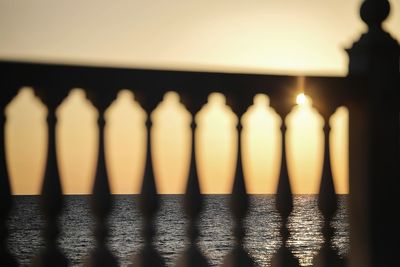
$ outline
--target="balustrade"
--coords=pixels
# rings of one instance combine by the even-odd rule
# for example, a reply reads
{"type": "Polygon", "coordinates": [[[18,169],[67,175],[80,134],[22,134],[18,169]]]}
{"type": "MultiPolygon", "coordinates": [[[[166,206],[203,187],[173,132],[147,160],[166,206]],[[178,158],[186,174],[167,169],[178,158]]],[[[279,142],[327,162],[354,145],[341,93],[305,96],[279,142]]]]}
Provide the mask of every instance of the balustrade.
{"type": "MultiPolygon", "coordinates": [[[[43,236],[45,240],[45,247],[33,261],[35,266],[68,266],[68,261],[57,245],[57,238],[59,234],[58,218],[62,211],[63,202],[62,191],[59,175],[56,148],[56,136],[55,132],[57,120],[55,110],[69,90],[64,90],[57,98],[41,97],[48,107],[48,158],[43,182],[42,197],[42,207],[46,220],[43,236]]],[[[118,260],[110,251],[107,246],[108,228],[107,219],[111,211],[113,203],[108,179],[104,145],[104,131],[106,123],[104,113],[116,94],[115,90],[109,90],[105,95],[102,91],[88,90],[88,97],[99,111],[98,122],[99,137],[97,165],[90,203],[95,222],[93,233],[96,241],[95,247],[85,262],[85,266],[118,266],[118,260]]],[[[149,115],[146,122],[147,136],[147,153],[141,192],[138,205],[142,216],[142,233],[144,240],[142,248],[132,260],[132,266],[165,266],[165,261],[155,247],[153,243],[156,232],[154,223],[160,203],[156,188],[153,169],[151,134],[151,120],[149,115]]],[[[237,158],[235,175],[230,200],[230,206],[234,223],[232,234],[235,239],[235,246],[225,258],[223,266],[257,266],[248,252],[244,247],[245,228],[243,223],[249,208],[249,197],[247,193],[245,179],[242,168],[242,125],[240,119],[237,128],[237,158]]],[[[200,189],[195,158],[195,140],[196,124],[194,120],[191,126],[192,138],[191,158],[186,190],[183,202],[183,208],[188,220],[187,232],[188,244],[185,250],[177,262],[177,266],[210,266],[207,257],[203,255],[197,244],[199,233],[198,219],[201,213],[203,205],[203,199],[200,189]]],[[[342,261],[332,247],[331,240],[333,233],[330,223],[337,207],[336,199],[330,165],[329,140],[329,126],[325,126],[324,130],[325,136],[325,145],[324,164],[319,202],[319,206],[325,220],[322,230],[325,240],[324,244],[315,260],[315,266],[343,266],[342,261]]],[[[281,128],[282,138],[281,170],[277,189],[276,208],[281,217],[280,233],[282,241],[281,246],[272,259],[272,266],[299,266],[299,262],[291,252],[286,242],[289,237],[288,220],[293,208],[293,202],[286,160],[286,127],[284,121],[281,128]]],[[[228,99],[233,106],[234,112],[241,117],[251,103],[252,95],[244,96],[242,91],[232,93],[228,99]]],[[[283,93],[276,94],[272,91],[272,102],[279,103],[277,110],[281,117],[285,118],[289,111],[291,104],[287,101],[279,101],[283,93]]],[[[188,91],[179,91],[185,96],[185,104],[189,106],[193,119],[203,103],[194,99],[188,100],[188,91]]],[[[157,104],[156,100],[143,105],[149,114],[157,104]]],[[[10,266],[13,260],[4,245],[3,259],[8,261],[10,266]]],[[[3,198],[8,195],[10,204],[11,199],[10,194],[4,191],[7,187],[3,187],[3,198]]],[[[199,99],[206,99],[209,90],[202,94],[199,99]]],[[[38,96],[46,95],[46,91],[38,90],[38,96]]],[[[159,100],[166,91],[160,91],[159,100]]],[[[137,94],[143,96],[147,95],[142,91],[137,94]]],[[[7,202],[2,202],[5,210],[7,202]]],[[[326,122],[330,116],[325,116],[326,122]]],[[[5,244],[5,235],[2,236],[5,244]]],[[[286,78],[290,81],[296,79],[286,78]]]]}
{"type": "MultiPolygon", "coordinates": [[[[299,262],[293,254],[287,242],[290,236],[288,221],[293,209],[293,200],[287,165],[286,127],[284,119],[290,110],[294,97],[297,77],[285,76],[186,72],[67,66],[43,64],[0,62],[0,72],[4,74],[1,81],[0,152],[0,266],[18,266],[17,262],[7,247],[8,228],[7,224],[13,201],[7,168],[4,131],[6,119],[4,115],[5,107],[17,93],[19,87],[31,85],[48,109],[47,121],[48,133],[47,158],[41,193],[41,206],[45,221],[43,231],[44,246],[33,260],[33,266],[66,266],[70,263],[58,245],[58,238],[61,230],[58,222],[63,206],[63,196],[58,166],[56,143],[56,130],[57,124],[56,109],[73,87],[83,87],[99,113],[98,125],[99,131],[98,160],[90,204],[95,219],[94,236],[97,244],[85,262],[86,266],[118,266],[118,261],[108,248],[107,241],[109,229],[107,221],[113,203],[108,179],[104,145],[105,111],[113,100],[119,88],[133,88],[135,97],[147,113],[147,154],[141,192],[138,203],[142,221],[142,233],[144,241],[141,250],[132,258],[132,266],[165,266],[165,261],[154,245],[154,239],[157,235],[155,222],[160,204],[153,171],[150,115],[165,93],[174,87],[194,118],[210,93],[215,90],[227,96],[227,103],[238,117],[242,116],[256,94],[263,93],[270,97],[271,105],[282,118],[281,169],[276,194],[276,208],[281,218],[280,227],[281,246],[273,256],[272,266],[299,266],[299,262]]],[[[314,266],[393,266],[396,255],[395,249],[398,239],[389,234],[398,232],[392,216],[396,201],[393,181],[398,177],[398,165],[399,156],[398,141],[399,131],[398,110],[399,102],[396,94],[400,85],[400,76],[398,72],[399,44],[380,26],[389,13],[389,3],[383,0],[366,0],[362,7],[361,14],[368,27],[368,31],[350,50],[349,77],[307,77],[306,93],[314,99],[316,109],[324,116],[324,155],[318,205],[323,218],[322,232],[323,244],[314,261],[314,266]],[[350,177],[351,253],[348,261],[339,257],[332,244],[333,230],[331,225],[333,217],[338,207],[331,167],[329,119],[335,109],[344,104],[350,109],[350,177]],[[366,86],[366,94],[362,89],[366,86]]],[[[195,138],[196,122],[192,122],[192,146],[190,166],[183,206],[187,219],[187,246],[177,262],[177,266],[209,266],[209,262],[197,245],[200,233],[199,220],[203,206],[203,198],[200,191],[195,152],[195,138]]],[[[244,221],[250,207],[242,168],[241,123],[239,119],[237,130],[237,162],[230,200],[230,207],[234,224],[232,231],[235,241],[234,248],[224,259],[223,266],[256,266],[250,252],[245,249],[245,230],[244,221]]]]}

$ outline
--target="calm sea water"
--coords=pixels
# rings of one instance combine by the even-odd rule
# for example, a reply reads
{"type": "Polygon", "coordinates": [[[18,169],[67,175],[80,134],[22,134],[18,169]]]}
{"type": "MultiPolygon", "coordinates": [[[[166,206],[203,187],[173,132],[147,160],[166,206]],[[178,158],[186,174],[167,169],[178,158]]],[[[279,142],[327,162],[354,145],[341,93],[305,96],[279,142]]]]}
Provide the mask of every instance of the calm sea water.
{"type": "MultiPolygon", "coordinates": [[[[274,208],[275,196],[251,196],[251,207],[246,224],[248,229],[245,244],[250,254],[260,266],[269,266],[271,257],[280,245],[279,236],[279,217],[274,208]]],[[[40,234],[43,223],[38,206],[38,196],[17,196],[15,200],[15,208],[10,219],[10,235],[9,244],[11,250],[23,266],[28,266],[35,254],[43,244],[40,234]]],[[[93,224],[93,220],[90,213],[87,196],[66,196],[66,206],[62,217],[60,221],[63,232],[60,238],[60,245],[73,266],[80,265],[94,245],[91,229],[93,224]]],[[[293,252],[299,259],[302,266],[311,264],[313,257],[317,252],[322,242],[320,231],[322,219],[318,211],[316,196],[294,196],[294,210],[289,222],[291,233],[289,243],[293,252]]],[[[200,246],[212,265],[217,266],[222,262],[224,257],[234,245],[230,230],[232,222],[227,205],[228,196],[206,196],[206,206],[201,219],[201,231],[200,246]]],[[[115,209],[110,217],[111,235],[109,241],[110,248],[119,259],[121,266],[127,266],[133,254],[141,247],[142,241],[140,234],[140,216],[136,207],[137,196],[115,196],[115,209]]],[[[171,267],[185,247],[185,220],[181,208],[181,196],[170,196],[162,196],[162,207],[158,213],[156,246],[168,264],[171,267]]],[[[342,256],[346,254],[349,245],[347,216],[347,196],[340,196],[339,201],[339,209],[333,224],[335,230],[334,245],[342,256]]]]}

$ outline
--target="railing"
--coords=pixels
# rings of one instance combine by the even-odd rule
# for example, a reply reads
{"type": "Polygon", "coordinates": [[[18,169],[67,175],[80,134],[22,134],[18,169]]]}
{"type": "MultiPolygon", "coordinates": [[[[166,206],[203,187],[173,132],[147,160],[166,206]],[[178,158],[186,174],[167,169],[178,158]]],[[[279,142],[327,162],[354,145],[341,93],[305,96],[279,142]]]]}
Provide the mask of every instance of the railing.
{"type": "MultiPolygon", "coordinates": [[[[297,77],[226,74],[96,68],[30,64],[4,63],[9,71],[20,74],[9,92],[9,101],[17,93],[20,86],[25,85],[33,86],[36,93],[47,106],[48,140],[47,160],[42,190],[42,209],[46,219],[46,225],[43,234],[46,246],[35,260],[37,266],[47,265],[46,261],[50,261],[53,266],[67,266],[67,259],[55,247],[59,230],[57,220],[60,215],[63,201],[56,156],[55,133],[57,122],[55,110],[68,94],[71,88],[78,87],[85,88],[88,97],[98,110],[99,146],[97,166],[91,204],[92,211],[96,221],[94,232],[96,239],[96,247],[87,262],[91,266],[115,266],[117,261],[108,250],[105,242],[108,229],[106,221],[111,209],[112,203],[105,161],[104,144],[105,111],[117,95],[119,88],[134,88],[135,95],[148,115],[152,112],[170,88],[176,88],[186,107],[194,117],[206,102],[208,95],[215,91],[225,94],[233,111],[240,118],[252,104],[253,96],[259,93],[267,93],[278,114],[283,118],[291,111],[293,98],[289,99],[297,85],[297,77]]],[[[156,190],[152,164],[150,131],[152,123],[150,115],[146,121],[147,132],[147,156],[139,206],[143,219],[142,235],[145,241],[143,249],[137,256],[136,264],[146,266],[163,266],[164,262],[153,246],[154,230],[154,221],[159,204],[158,196],[156,190]]],[[[181,266],[207,266],[207,260],[198,249],[196,242],[199,233],[197,221],[202,208],[202,202],[197,174],[194,147],[196,124],[192,122],[192,148],[190,170],[184,202],[184,209],[188,219],[187,235],[190,242],[180,261],[181,266]]],[[[238,157],[231,199],[231,209],[235,224],[233,232],[236,242],[235,248],[225,259],[225,265],[253,266],[254,263],[242,246],[245,233],[243,222],[248,210],[249,202],[243,176],[241,156],[241,132],[242,126],[240,122],[237,127],[238,135],[238,157]]],[[[298,265],[297,261],[285,244],[290,234],[287,228],[287,221],[293,206],[286,161],[285,136],[286,126],[282,123],[282,160],[276,204],[277,209],[282,218],[281,233],[282,245],[273,260],[273,266],[298,265]]],[[[334,261],[342,261],[332,249],[331,242],[333,232],[330,222],[337,207],[336,195],[333,186],[329,147],[329,126],[325,130],[325,156],[319,206],[325,220],[323,231],[325,244],[315,262],[322,261],[324,257],[334,257],[334,261]]],[[[307,77],[308,94],[316,99],[315,106],[320,106],[326,122],[337,108],[345,103],[338,93],[346,87],[344,78],[307,77]],[[312,88],[324,88],[317,91],[312,88]]]]}
{"type": "MultiPolygon", "coordinates": [[[[104,143],[105,112],[121,88],[131,88],[144,110],[149,114],[155,109],[165,93],[172,89],[180,95],[181,100],[193,117],[206,102],[209,93],[220,92],[226,96],[228,104],[240,119],[252,102],[253,96],[259,93],[268,94],[271,104],[281,118],[285,118],[291,108],[290,90],[296,87],[297,77],[283,76],[186,72],[108,68],[1,62],[0,70],[3,75],[1,83],[1,110],[3,111],[22,86],[31,86],[48,109],[48,139],[47,158],[41,196],[41,207],[46,221],[43,231],[45,245],[34,260],[33,266],[68,266],[68,260],[56,245],[60,230],[57,220],[62,213],[63,198],[56,155],[56,109],[66,97],[71,88],[84,88],[88,98],[98,110],[99,146],[96,174],[91,197],[91,209],[96,221],[93,233],[97,244],[86,261],[86,266],[118,266],[118,261],[107,247],[108,224],[107,219],[112,208],[112,200],[105,162],[104,143]]],[[[365,38],[360,40],[350,51],[350,75],[344,78],[332,77],[307,77],[307,93],[314,101],[314,105],[327,123],[338,106],[347,106],[350,111],[350,129],[351,249],[350,266],[388,266],[394,263],[396,238],[392,238],[387,234],[399,232],[392,221],[395,187],[392,180],[381,183],[376,183],[378,170],[392,179],[398,174],[398,153],[399,113],[396,92],[400,86],[397,64],[400,50],[397,43],[385,35],[380,25],[386,15],[378,14],[386,9],[385,1],[370,1],[366,4],[383,4],[383,10],[375,12],[369,5],[364,5],[363,17],[370,29],[365,38]],[[382,135],[386,140],[378,140],[376,135],[381,129],[394,131],[382,135]],[[364,50],[372,43],[380,52],[378,57],[376,50],[364,50]],[[357,138],[366,128],[371,132],[366,137],[357,138]],[[375,119],[381,115],[387,116],[383,124],[375,119]],[[392,230],[382,229],[385,222],[391,224],[392,230]],[[361,220],[368,225],[356,229],[361,220]],[[382,109],[376,114],[372,107],[382,109]],[[392,144],[393,149],[381,147],[392,144]],[[380,215],[380,222],[376,221],[375,215],[380,215]],[[376,246],[385,244],[385,250],[376,246]],[[380,152],[379,158],[373,153],[380,152]],[[382,45],[381,40],[389,41],[382,45]],[[376,88],[385,88],[379,92],[376,88]],[[361,93],[364,86],[367,90],[361,93]]],[[[139,205],[143,220],[142,233],[144,241],[142,249],[133,260],[133,266],[165,266],[164,261],[153,245],[155,230],[154,222],[159,205],[159,197],[156,190],[152,164],[150,131],[152,123],[149,115],[147,121],[147,153],[139,205]]],[[[318,201],[324,220],[322,230],[324,242],[314,261],[314,266],[344,266],[346,261],[340,258],[331,243],[333,232],[331,221],[337,208],[337,199],[333,184],[329,146],[329,126],[326,122],[324,129],[324,161],[318,201]]],[[[242,126],[239,120],[238,129],[236,173],[229,203],[234,223],[232,234],[236,239],[234,249],[225,257],[224,266],[256,266],[242,244],[246,233],[243,223],[250,205],[242,172],[241,134],[242,126]]],[[[208,266],[207,259],[198,249],[197,240],[199,234],[198,221],[203,205],[203,198],[200,193],[194,153],[194,147],[196,124],[192,123],[192,148],[190,169],[183,206],[188,220],[187,236],[189,243],[181,257],[178,266],[208,266]]],[[[281,217],[280,235],[283,243],[272,259],[272,266],[300,266],[286,244],[290,234],[286,224],[293,208],[292,196],[286,162],[285,123],[281,126],[282,142],[282,159],[276,199],[276,208],[281,217]]],[[[7,217],[12,207],[12,200],[7,171],[4,141],[4,128],[6,117],[1,115],[0,199],[0,260],[1,266],[16,266],[17,262],[7,249],[7,217]]]]}

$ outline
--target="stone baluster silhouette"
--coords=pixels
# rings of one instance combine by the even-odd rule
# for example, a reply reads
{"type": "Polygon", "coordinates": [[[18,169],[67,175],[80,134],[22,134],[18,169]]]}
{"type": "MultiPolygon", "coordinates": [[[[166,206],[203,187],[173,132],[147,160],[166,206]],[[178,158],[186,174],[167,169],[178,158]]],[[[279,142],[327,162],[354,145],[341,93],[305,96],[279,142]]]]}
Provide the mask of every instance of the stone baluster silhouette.
{"type": "Polygon", "coordinates": [[[106,123],[104,116],[105,111],[113,99],[114,95],[110,89],[110,94],[108,95],[101,94],[100,91],[92,93],[90,90],[88,96],[99,112],[98,119],[98,123],[99,137],[97,166],[94,181],[90,203],[92,213],[95,218],[95,226],[93,232],[96,242],[95,247],[85,262],[85,266],[118,266],[118,262],[115,256],[110,252],[106,241],[109,234],[109,229],[107,221],[109,215],[112,209],[113,203],[113,199],[111,195],[107,170],[105,155],[105,145],[104,131],[106,123]]]}
{"type": "Polygon", "coordinates": [[[189,243],[180,259],[179,260],[177,266],[180,267],[206,267],[210,265],[204,255],[202,254],[197,245],[197,241],[199,233],[198,219],[203,207],[203,197],[201,194],[197,172],[195,152],[195,134],[196,126],[194,113],[193,115],[193,121],[191,125],[192,133],[192,138],[191,159],[188,179],[183,204],[184,210],[188,221],[187,232],[187,236],[189,240],[189,243]]]}
{"type": "MultiPolygon", "coordinates": [[[[154,174],[153,173],[151,150],[151,127],[152,123],[149,115],[146,122],[147,132],[147,150],[145,170],[142,185],[141,192],[139,198],[139,209],[142,215],[142,233],[144,240],[144,244],[140,252],[134,257],[133,262],[130,266],[147,267],[152,267],[165,266],[165,263],[163,259],[155,248],[153,242],[155,234],[155,228],[154,223],[155,217],[160,205],[159,197],[157,193],[154,174]]],[[[147,109],[148,115],[151,114],[148,109],[147,109]]]]}
{"type": "Polygon", "coordinates": [[[62,211],[63,205],[63,197],[56,152],[56,129],[57,123],[56,110],[57,106],[61,103],[65,96],[67,91],[60,88],[57,90],[48,90],[40,88],[35,90],[48,109],[47,119],[48,133],[47,158],[41,194],[41,208],[45,218],[45,225],[43,231],[43,235],[45,246],[33,261],[33,266],[61,266],[68,266],[68,261],[62,251],[58,248],[57,241],[60,231],[58,223],[58,219],[62,211]]]}
{"type": "Polygon", "coordinates": [[[242,126],[240,120],[239,120],[237,128],[238,133],[237,152],[236,174],[235,175],[232,192],[230,200],[230,208],[234,219],[234,223],[233,234],[235,238],[236,243],[232,251],[225,257],[224,261],[223,266],[237,266],[239,267],[256,266],[252,259],[244,248],[243,246],[243,242],[245,234],[244,220],[247,214],[249,207],[249,200],[246,189],[242,167],[241,152],[241,138],[242,126]]]}
{"type": "Polygon", "coordinates": [[[281,217],[280,233],[282,240],[281,246],[278,250],[273,256],[271,264],[272,267],[295,267],[299,266],[299,263],[287,246],[287,241],[290,235],[290,233],[287,225],[289,216],[293,209],[293,201],[290,183],[287,166],[286,155],[286,142],[285,138],[286,134],[286,126],[284,120],[285,116],[280,115],[283,119],[281,127],[282,138],[281,153],[281,167],[277,190],[276,195],[276,208],[281,217]]]}
{"type": "Polygon", "coordinates": [[[330,137],[329,116],[325,116],[324,137],[324,156],[322,176],[320,186],[320,190],[318,200],[318,206],[324,218],[322,231],[324,242],[318,254],[314,259],[313,267],[338,267],[345,266],[345,261],[338,256],[337,250],[332,247],[332,239],[334,231],[331,225],[332,219],[336,212],[338,207],[337,201],[337,197],[334,186],[330,158],[330,137]]]}
{"type": "MultiPolygon", "coordinates": [[[[5,137],[4,133],[5,129],[6,117],[4,111],[6,106],[14,95],[14,91],[10,91],[10,94],[2,96],[0,110],[1,114],[0,115],[0,266],[18,266],[17,262],[13,256],[9,251],[7,244],[8,231],[7,222],[8,215],[12,208],[13,201],[12,200],[10,184],[9,179],[6,159],[5,142],[5,137]]],[[[2,90],[6,90],[3,87],[2,90]]]]}

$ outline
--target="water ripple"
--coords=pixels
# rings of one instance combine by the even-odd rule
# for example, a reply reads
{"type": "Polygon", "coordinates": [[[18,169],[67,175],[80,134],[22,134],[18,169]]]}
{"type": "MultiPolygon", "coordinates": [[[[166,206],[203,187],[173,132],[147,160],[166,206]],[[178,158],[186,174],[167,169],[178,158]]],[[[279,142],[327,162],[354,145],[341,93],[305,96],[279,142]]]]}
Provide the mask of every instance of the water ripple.
{"type": "MultiPolygon", "coordinates": [[[[245,246],[256,262],[262,267],[269,266],[272,255],[280,246],[279,228],[280,218],[274,207],[275,203],[274,196],[261,196],[251,196],[251,207],[246,222],[247,234],[245,240],[245,246]]],[[[95,244],[91,232],[93,222],[89,208],[87,196],[66,196],[66,207],[60,221],[63,232],[59,241],[60,246],[70,260],[73,266],[81,265],[95,244]]],[[[37,196],[17,196],[15,200],[16,206],[10,218],[10,230],[9,247],[23,267],[29,265],[35,254],[43,245],[40,234],[43,224],[43,220],[39,212],[37,196]]],[[[199,239],[200,247],[213,266],[221,264],[225,255],[232,249],[234,240],[231,234],[232,221],[227,204],[228,196],[206,196],[205,201],[206,206],[200,220],[201,234],[199,239]]],[[[316,196],[294,196],[294,211],[289,219],[289,227],[291,234],[288,243],[293,252],[299,259],[302,266],[310,265],[313,257],[317,252],[322,243],[322,237],[320,233],[322,218],[318,210],[316,196]]],[[[127,266],[133,256],[140,248],[143,241],[140,235],[141,218],[136,206],[137,196],[124,196],[120,195],[115,197],[115,207],[110,219],[110,233],[109,244],[112,251],[119,259],[121,266],[127,266]]],[[[163,195],[161,208],[156,220],[157,232],[155,244],[169,266],[173,266],[186,244],[185,231],[186,223],[185,216],[181,209],[181,196],[163,195]]],[[[349,246],[348,231],[347,196],[339,196],[339,209],[332,224],[335,230],[333,244],[338,250],[342,257],[346,254],[349,246]]]]}

